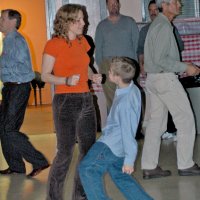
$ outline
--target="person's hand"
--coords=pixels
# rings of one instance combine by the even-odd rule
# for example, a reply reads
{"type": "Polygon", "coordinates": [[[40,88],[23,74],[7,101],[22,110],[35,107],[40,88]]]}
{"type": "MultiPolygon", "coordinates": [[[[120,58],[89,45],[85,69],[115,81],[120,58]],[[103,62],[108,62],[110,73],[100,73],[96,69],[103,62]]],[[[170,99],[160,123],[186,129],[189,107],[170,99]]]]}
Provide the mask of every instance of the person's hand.
{"type": "Polygon", "coordinates": [[[139,55],[139,59],[140,73],[141,75],[145,75],[146,73],[144,69],[144,55],[142,54],[139,55]]]}
{"type": "Polygon", "coordinates": [[[101,84],[102,80],[102,74],[93,74],[92,77],[92,81],[97,84],[101,84]]]}
{"type": "Polygon", "coordinates": [[[144,69],[144,64],[140,65],[140,74],[142,75],[146,75],[146,73],[144,69]]]}
{"type": "Polygon", "coordinates": [[[122,168],[122,172],[125,173],[129,174],[129,175],[133,173],[134,171],[134,167],[132,166],[124,165],[122,168]]]}
{"type": "Polygon", "coordinates": [[[185,71],[188,76],[194,76],[200,74],[200,68],[195,65],[190,63],[191,64],[188,64],[186,71],[185,71]]]}
{"type": "Polygon", "coordinates": [[[80,74],[75,74],[73,75],[68,77],[67,79],[67,83],[65,83],[69,86],[73,86],[77,85],[80,79],[80,74]]]}

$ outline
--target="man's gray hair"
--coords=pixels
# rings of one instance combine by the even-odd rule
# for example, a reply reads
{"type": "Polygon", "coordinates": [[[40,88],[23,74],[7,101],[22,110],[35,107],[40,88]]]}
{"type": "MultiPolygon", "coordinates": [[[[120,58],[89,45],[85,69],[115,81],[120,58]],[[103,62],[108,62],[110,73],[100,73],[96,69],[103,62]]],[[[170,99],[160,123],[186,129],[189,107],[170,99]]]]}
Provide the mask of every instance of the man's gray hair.
{"type": "Polygon", "coordinates": [[[156,0],[156,5],[157,3],[158,8],[162,8],[162,4],[163,2],[168,3],[170,3],[171,0],[156,0]]]}

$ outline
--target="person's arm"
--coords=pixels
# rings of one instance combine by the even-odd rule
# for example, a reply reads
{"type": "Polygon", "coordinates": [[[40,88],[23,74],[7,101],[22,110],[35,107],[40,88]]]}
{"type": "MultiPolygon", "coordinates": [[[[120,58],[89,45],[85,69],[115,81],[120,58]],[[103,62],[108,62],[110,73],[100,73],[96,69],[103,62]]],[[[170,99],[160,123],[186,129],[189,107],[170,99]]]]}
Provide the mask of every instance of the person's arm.
{"type": "Polygon", "coordinates": [[[141,74],[145,74],[144,67],[144,54],[141,54],[138,56],[140,68],[140,72],[141,74]]]}
{"type": "Polygon", "coordinates": [[[174,33],[177,43],[180,53],[181,55],[181,53],[184,49],[184,42],[181,37],[179,33],[177,28],[175,28],[177,27],[173,25],[174,27],[174,33]]]}
{"type": "Polygon", "coordinates": [[[10,81],[25,82],[32,80],[34,78],[34,74],[32,70],[32,67],[30,53],[28,45],[25,39],[21,36],[17,35],[13,40],[8,42],[10,42],[10,45],[12,41],[12,51],[9,51],[8,56],[12,59],[7,59],[7,68],[8,71],[9,75],[15,79],[10,81]],[[16,75],[17,73],[17,77],[16,75]]]}
{"type": "Polygon", "coordinates": [[[197,75],[200,73],[200,68],[199,68],[194,65],[190,63],[186,63],[178,61],[175,61],[168,56],[171,49],[170,46],[171,36],[171,32],[169,28],[167,26],[163,26],[160,30],[156,36],[155,44],[154,49],[154,60],[156,65],[161,67],[164,71],[175,72],[186,72],[188,76],[192,76],[197,75]]]}
{"type": "Polygon", "coordinates": [[[42,60],[42,70],[41,77],[44,82],[51,83],[57,85],[66,85],[70,86],[75,85],[79,82],[79,74],[75,74],[69,77],[59,77],[52,74],[55,61],[55,58],[53,56],[46,54],[44,54],[42,60]]]}
{"type": "Polygon", "coordinates": [[[152,47],[150,54],[151,53],[152,54],[155,66],[156,66],[163,69],[164,72],[183,72],[186,70],[187,66],[188,65],[184,63],[173,59],[169,56],[173,54],[171,46],[173,41],[174,36],[170,27],[166,25],[159,25],[161,26],[157,26],[151,33],[151,36],[153,41],[149,40],[148,41],[148,42],[153,44],[152,47]]]}
{"type": "Polygon", "coordinates": [[[132,98],[131,102],[130,104],[130,99],[128,101],[128,102],[121,104],[121,107],[119,107],[119,120],[121,128],[122,140],[124,150],[125,154],[124,164],[122,170],[123,172],[123,169],[125,173],[130,172],[129,170],[134,170],[133,166],[136,158],[137,152],[137,143],[135,139],[135,135],[137,130],[139,119],[140,113],[141,112],[137,109],[141,106],[139,105],[141,101],[135,94],[135,96],[130,98],[132,98]]]}
{"type": "Polygon", "coordinates": [[[185,71],[188,76],[192,76],[199,75],[200,73],[200,68],[195,65],[191,63],[187,64],[187,66],[186,71],[185,71]]]}
{"type": "Polygon", "coordinates": [[[145,25],[147,26],[142,27],[139,33],[139,38],[137,51],[138,59],[140,67],[140,72],[141,74],[145,74],[144,67],[144,45],[147,33],[148,28],[146,28],[150,26],[149,25],[145,25]]]}
{"type": "Polygon", "coordinates": [[[99,66],[103,58],[103,48],[102,50],[103,42],[103,38],[102,31],[99,25],[98,25],[96,30],[95,37],[95,48],[96,46],[95,51],[95,60],[98,66],[99,66]]]}
{"type": "Polygon", "coordinates": [[[137,25],[134,19],[133,18],[132,26],[131,24],[132,30],[132,34],[131,39],[132,37],[132,43],[134,50],[133,58],[137,61],[138,61],[137,54],[138,45],[139,35],[139,30],[137,25]]]}
{"type": "Polygon", "coordinates": [[[102,81],[102,74],[96,73],[95,74],[89,66],[88,68],[88,79],[92,81],[97,84],[100,84],[102,81]]]}

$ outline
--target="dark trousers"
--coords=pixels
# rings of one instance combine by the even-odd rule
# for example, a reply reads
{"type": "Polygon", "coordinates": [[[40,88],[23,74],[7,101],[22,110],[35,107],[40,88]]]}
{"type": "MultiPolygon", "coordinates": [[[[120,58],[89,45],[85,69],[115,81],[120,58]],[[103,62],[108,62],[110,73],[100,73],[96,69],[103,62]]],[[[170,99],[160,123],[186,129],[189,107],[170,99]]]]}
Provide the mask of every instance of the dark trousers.
{"type": "MultiPolygon", "coordinates": [[[[57,140],[57,153],[55,157],[50,171],[48,180],[47,197],[48,200],[63,200],[63,188],[65,180],[72,158],[75,145],[78,139],[79,151],[78,164],[86,154],[89,149],[95,141],[96,135],[96,118],[95,109],[93,103],[92,95],[89,93],[77,93],[73,94],[55,94],[53,101],[53,111],[57,140]]],[[[82,187],[78,173],[76,168],[74,181],[73,194],[72,200],[82,200],[86,199],[84,191],[82,187]]]]}
{"type": "Polygon", "coordinates": [[[23,122],[27,105],[31,90],[30,83],[14,85],[5,85],[2,90],[2,97],[0,129],[0,136],[3,154],[8,165],[10,169],[15,171],[24,173],[26,172],[25,165],[23,158],[27,161],[32,164],[34,169],[40,168],[48,163],[46,159],[40,152],[36,150],[30,142],[27,136],[19,131],[23,122]]]}
{"type": "Polygon", "coordinates": [[[169,111],[168,113],[168,117],[167,126],[167,132],[172,133],[176,132],[177,130],[174,123],[171,115],[169,111]]]}

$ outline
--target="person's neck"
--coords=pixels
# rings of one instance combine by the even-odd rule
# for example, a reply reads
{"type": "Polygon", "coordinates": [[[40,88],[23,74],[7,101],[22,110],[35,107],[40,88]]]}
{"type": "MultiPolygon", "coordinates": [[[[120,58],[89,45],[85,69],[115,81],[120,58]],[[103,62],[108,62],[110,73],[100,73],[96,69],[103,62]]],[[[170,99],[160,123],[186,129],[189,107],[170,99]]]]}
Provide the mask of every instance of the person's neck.
{"type": "Polygon", "coordinates": [[[68,33],[69,40],[75,40],[77,37],[77,35],[71,32],[68,33]]]}
{"type": "Polygon", "coordinates": [[[118,15],[109,15],[108,19],[113,23],[115,23],[119,20],[120,16],[120,14],[118,15]]]}
{"type": "Polygon", "coordinates": [[[174,15],[168,12],[163,12],[163,16],[164,14],[168,19],[171,23],[175,17],[174,15]]]}
{"type": "Polygon", "coordinates": [[[14,29],[10,29],[4,32],[2,32],[5,37],[10,33],[18,30],[14,29]]]}
{"type": "Polygon", "coordinates": [[[129,83],[125,83],[121,81],[117,84],[117,85],[119,89],[125,88],[129,86],[131,84],[129,83]]]}

